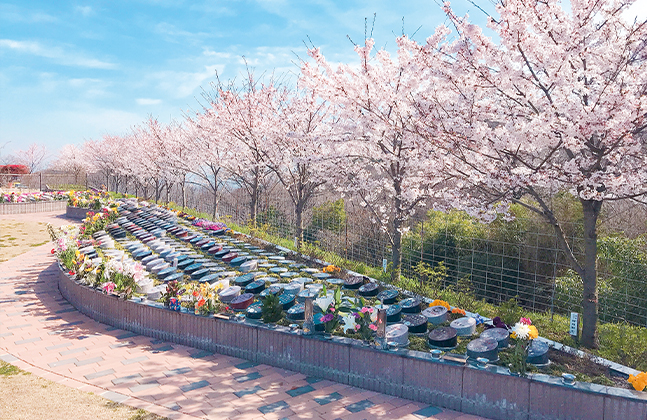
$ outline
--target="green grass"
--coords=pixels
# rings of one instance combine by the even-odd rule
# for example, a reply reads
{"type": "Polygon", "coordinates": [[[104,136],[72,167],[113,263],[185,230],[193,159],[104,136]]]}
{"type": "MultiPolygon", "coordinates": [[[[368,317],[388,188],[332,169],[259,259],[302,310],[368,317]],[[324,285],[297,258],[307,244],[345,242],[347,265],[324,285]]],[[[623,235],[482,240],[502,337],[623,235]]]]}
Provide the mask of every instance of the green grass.
{"type": "Polygon", "coordinates": [[[11,376],[16,375],[22,373],[26,373],[17,367],[3,361],[0,361],[0,376],[11,376]]]}

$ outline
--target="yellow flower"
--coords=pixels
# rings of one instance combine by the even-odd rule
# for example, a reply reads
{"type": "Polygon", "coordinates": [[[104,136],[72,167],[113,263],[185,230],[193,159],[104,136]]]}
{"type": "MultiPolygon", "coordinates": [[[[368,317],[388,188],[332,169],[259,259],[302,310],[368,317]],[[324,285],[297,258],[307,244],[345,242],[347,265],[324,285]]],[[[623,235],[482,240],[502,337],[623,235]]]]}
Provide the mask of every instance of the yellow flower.
{"type": "Polygon", "coordinates": [[[538,337],[538,332],[537,328],[533,325],[530,325],[529,327],[530,331],[529,336],[530,339],[537,339],[538,337]]]}
{"type": "Polygon", "coordinates": [[[432,306],[441,306],[445,307],[449,312],[451,310],[450,306],[447,302],[442,300],[436,299],[429,305],[432,306]]]}
{"type": "Polygon", "coordinates": [[[630,374],[628,380],[629,383],[633,385],[634,389],[638,391],[643,391],[647,386],[647,372],[641,372],[643,373],[639,373],[635,376],[630,374]]]}

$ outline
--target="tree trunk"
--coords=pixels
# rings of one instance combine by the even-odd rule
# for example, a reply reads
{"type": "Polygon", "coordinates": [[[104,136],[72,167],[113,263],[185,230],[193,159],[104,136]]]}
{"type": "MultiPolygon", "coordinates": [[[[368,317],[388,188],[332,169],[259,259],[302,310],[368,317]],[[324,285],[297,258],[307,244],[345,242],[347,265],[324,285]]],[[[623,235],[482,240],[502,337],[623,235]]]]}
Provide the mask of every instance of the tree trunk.
{"type": "Polygon", "coordinates": [[[402,233],[403,215],[401,193],[401,181],[396,177],[393,183],[395,195],[394,201],[395,207],[395,215],[393,223],[392,244],[392,268],[391,279],[394,283],[400,280],[402,260],[402,233]]]}
{"type": "Polygon", "coordinates": [[[391,281],[395,283],[400,280],[402,260],[402,254],[401,250],[402,244],[402,232],[401,234],[402,220],[398,217],[396,217],[393,224],[394,229],[392,237],[393,238],[392,249],[392,266],[391,281]]]}
{"type": "Polygon", "coordinates": [[[303,223],[303,218],[304,202],[299,201],[295,207],[296,229],[295,235],[296,237],[296,242],[297,250],[300,250],[302,245],[304,232],[303,223]]]}
{"type": "Polygon", "coordinates": [[[158,179],[156,179],[155,182],[155,201],[156,203],[159,201],[160,195],[160,183],[158,179]]]}
{"type": "Polygon", "coordinates": [[[182,210],[184,211],[186,207],[186,181],[184,176],[182,183],[181,184],[181,190],[182,198],[181,196],[182,204],[182,210]]]}
{"type": "Polygon", "coordinates": [[[583,324],[581,338],[581,344],[586,347],[591,348],[597,348],[598,344],[597,330],[598,306],[597,273],[597,229],[596,224],[602,205],[602,201],[588,200],[580,200],[583,206],[584,224],[584,260],[582,281],[583,281],[582,309],[583,313],[583,324]]]}
{"type": "Polygon", "coordinates": [[[217,185],[215,185],[213,191],[213,207],[212,218],[215,222],[218,217],[218,202],[217,185]]]}

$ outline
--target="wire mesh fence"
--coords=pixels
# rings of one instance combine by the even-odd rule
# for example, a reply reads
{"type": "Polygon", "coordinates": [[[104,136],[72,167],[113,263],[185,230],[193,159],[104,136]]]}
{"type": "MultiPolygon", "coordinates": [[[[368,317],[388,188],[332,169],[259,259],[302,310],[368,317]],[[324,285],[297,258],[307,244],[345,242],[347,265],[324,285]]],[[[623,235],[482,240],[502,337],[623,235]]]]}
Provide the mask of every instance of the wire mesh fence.
{"type": "Polygon", "coordinates": [[[7,190],[29,192],[42,191],[63,190],[84,188],[88,188],[88,176],[84,173],[76,173],[40,172],[28,174],[0,174],[0,188],[7,190]]]}

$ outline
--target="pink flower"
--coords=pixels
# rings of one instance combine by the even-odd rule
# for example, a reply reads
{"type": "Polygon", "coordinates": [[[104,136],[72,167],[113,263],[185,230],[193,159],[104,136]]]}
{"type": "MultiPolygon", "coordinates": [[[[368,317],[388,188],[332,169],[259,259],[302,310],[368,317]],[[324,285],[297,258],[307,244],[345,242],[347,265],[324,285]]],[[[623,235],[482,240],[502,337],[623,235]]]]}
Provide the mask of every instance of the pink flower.
{"type": "Polygon", "coordinates": [[[355,330],[358,330],[362,327],[358,324],[355,325],[355,330]]]}
{"type": "Polygon", "coordinates": [[[102,285],[103,290],[107,293],[112,293],[114,289],[116,286],[116,284],[112,282],[107,282],[102,285]]]}
{"type": "Polygon", "coordinates": [[[522,317],[519,322],[526,325],[531,325],[532,323],[530,319],[528,318],[522,317]]]}
{"type": "Polygon", "coordinates": [[[376,326],[373,324],[369,324],[369,328],[373,331],[377,331],[377,326],[376,326]]]}
{"type": "Polygon", "coordinates": [[[369,308],[365,307],[364,306],[361,310],[362,313],[365,313],[369,311],[369,308]]]}

